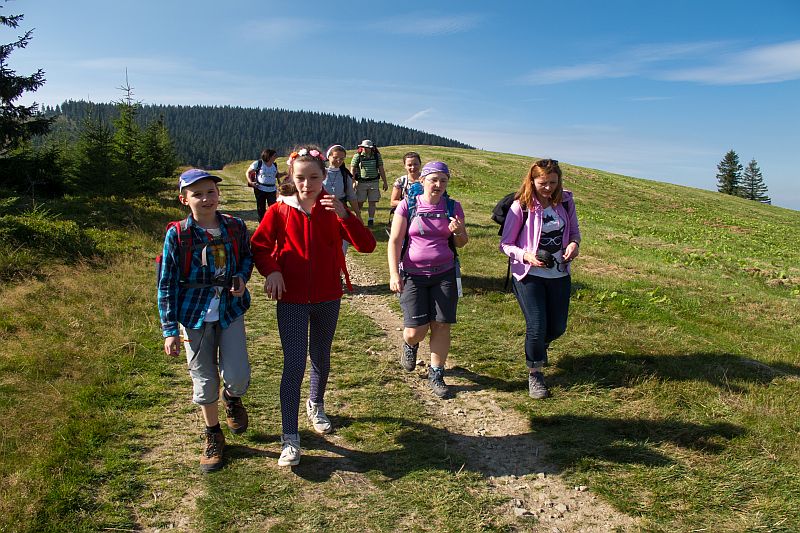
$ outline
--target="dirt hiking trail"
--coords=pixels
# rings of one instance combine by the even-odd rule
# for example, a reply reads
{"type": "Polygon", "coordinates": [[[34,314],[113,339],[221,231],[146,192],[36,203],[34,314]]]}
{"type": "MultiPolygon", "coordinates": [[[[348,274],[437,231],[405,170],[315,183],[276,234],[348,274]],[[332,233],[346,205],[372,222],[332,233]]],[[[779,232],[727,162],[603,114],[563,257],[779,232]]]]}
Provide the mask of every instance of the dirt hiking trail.
{"type": "MultiPolygon", "coordinates": [[[[636,520],[617,511],[593,494],[588,486],[567,486],[562,478],[553,473],[557,470],[546,462],[546,447],[530,436],[530,422],[515,410],[501,407],[512,393],[481,388],[468,378],[469,372],[458,366],[457,358],[448,358],[446,380],[451,390],[450,399],[440,400],[433,395],[427,384],[427,367],[430,351],[425,340],[420,345],[416,372],[402,372],[402,378],[413,390],[428,415],[431,424],[447,431],[458,454],[467,459],[462,468],[481,473],[486,479],[488,488],[506,499],[506,504],[497,511],[518,519],[511,521],[519,531],[586,532],[586,533],[636,530],[636,520]]],[[[389,289],[358,260],[348,256],[347,264],[353,285],[363,288],[345,298],[353,308],[374,320],[388,336],[393,352],[373,354],[398,362],[402,341],[402,318],[390,308],[386,295],[389,289]]]]}

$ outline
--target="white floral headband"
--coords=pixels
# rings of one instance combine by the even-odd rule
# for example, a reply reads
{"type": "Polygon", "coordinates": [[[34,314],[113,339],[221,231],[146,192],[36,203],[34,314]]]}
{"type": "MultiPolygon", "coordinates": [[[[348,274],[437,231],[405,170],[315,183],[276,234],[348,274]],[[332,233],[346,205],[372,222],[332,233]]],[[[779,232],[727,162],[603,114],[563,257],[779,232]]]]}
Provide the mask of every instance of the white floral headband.
{"type": "Polygon", "coordinates": [[[314,158],[318,159],[324,162],[326,159],[320,151],[316,149],[309,150],[304,148],[294,152],[292,152],[286,162],[287,166],[292,166],[294,161],[297,157],[304,156],[310,156],[314,158]]]}

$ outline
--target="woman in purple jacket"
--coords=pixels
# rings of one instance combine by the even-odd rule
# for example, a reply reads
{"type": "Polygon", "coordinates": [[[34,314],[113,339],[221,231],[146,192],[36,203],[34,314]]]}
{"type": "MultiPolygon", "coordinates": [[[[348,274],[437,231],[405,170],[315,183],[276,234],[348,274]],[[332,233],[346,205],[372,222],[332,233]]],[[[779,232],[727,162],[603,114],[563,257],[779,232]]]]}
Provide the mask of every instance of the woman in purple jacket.
{"type": "Polygon", "coordinates": [[[500,246],[501,251],[510,257],[513,290],[526,321],[525,353],[529,376],[529,395],[535,399],[544,399],[550,395],[541,370],[547,361],[547,351],[551,342],[561,336],[566,330],[571,283],[570,262],[579,254],[580,233],[572,193],[562,188],[562,172],[556,160],[543,159],[533,163],[523,180],[505,220],[500,246]]]}

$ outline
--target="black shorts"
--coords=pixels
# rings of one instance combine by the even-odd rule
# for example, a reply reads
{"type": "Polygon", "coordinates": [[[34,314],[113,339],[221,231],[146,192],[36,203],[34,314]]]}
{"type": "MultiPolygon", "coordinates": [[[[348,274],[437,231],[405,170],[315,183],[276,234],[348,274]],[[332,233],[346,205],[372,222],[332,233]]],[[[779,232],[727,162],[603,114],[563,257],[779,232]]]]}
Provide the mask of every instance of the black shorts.
{"type": "Polygon", "coordinates": [[[448,271],[430,276],[402,273],[404,287],[400,295],[400,305],[404,315],[404,327],[418,327],[428,324],[432,321],[451,324],[456,322],[456,315],[458,299],[455,268],[448,271]]]}

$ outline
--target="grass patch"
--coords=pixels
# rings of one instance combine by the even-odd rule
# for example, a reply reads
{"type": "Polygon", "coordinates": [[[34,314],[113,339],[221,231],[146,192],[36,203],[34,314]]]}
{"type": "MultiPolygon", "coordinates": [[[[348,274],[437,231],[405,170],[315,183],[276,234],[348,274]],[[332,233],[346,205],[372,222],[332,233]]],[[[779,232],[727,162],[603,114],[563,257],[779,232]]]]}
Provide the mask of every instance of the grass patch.
{"type": "MultiPolygon", "coordinates": [[[[471,242],[461,253],[465,292],[453,338],[453,361],[471,371],[481,386],[517,393],[511,406],[530,416],[532,430],[554,450],[552,458],[570,481],[591,486],[621,510],[643,518],[647,530],[686,530],[707,525],[717,530],[751,530],[790,531],[799,528],[798,494],[790,480],[800,474],[800,427],[788,414],[800,408],[800,332],[795,323],[800,311],[800,252],[794,244],[800,239],[800,213],[709,192],[565,165],[565,186],[574,192],[583,235],[582,256],[575,264],[568,334],[553,344],[548,375],[555,394],[551,401],[532,403],[526,396],[523,347],[524,323],[514,296],[501,290],[507,264],[498,249],[497,226],[490,221],[491,206],[505,194],[516,189],[530,162],[530,158],[420,146],[423,160],[442,159],[454,170],[449,193],[464,205],[471,242]]],[[[388,281],[383,223],[388,221],[388,203],[382,201],[376,231],[379,250],[361,258],[388,281]]],[[[407,147],[382,148],[389,177],[402,174],[400,159],[407,147]]]]}

